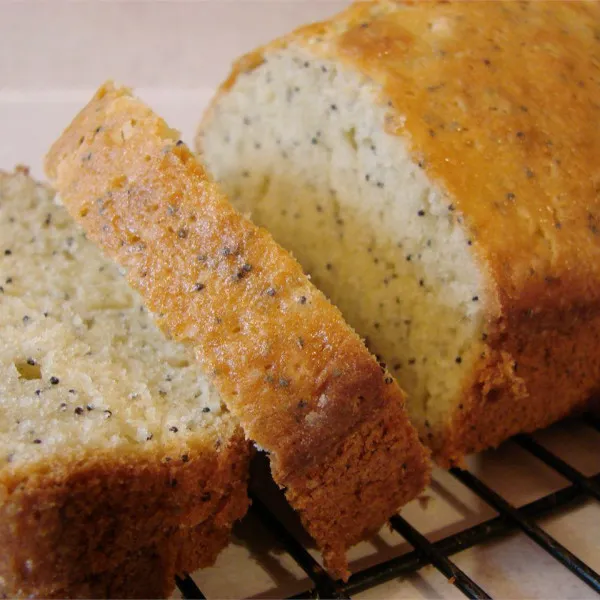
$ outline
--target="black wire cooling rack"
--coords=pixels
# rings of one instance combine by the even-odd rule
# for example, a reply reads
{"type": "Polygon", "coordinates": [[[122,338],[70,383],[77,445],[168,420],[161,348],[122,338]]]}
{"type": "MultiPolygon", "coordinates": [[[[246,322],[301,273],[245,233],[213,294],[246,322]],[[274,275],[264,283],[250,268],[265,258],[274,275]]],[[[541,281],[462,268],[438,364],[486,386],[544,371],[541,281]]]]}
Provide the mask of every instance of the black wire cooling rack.
{"type": "MultiPolygon", "coordinates": [[[[491,598],[489,594],[458,567],[449,557],[471,547],[519,530],[591,588],[595,592],[600,595],[600,575],[537,525],[538,520],[583,500],[591,498],[600,501],[600,472],[588,478],[572,466],[527,435],[519,435],[513,440],[524,450],[533,455],[570,482],[568,486],[517,509],[468,470],[454,468],[450,472],[453,476],[497,512],[498,516],[432,543],[398,514],[390,519],[391,527],[412,546],[414,550],[353,574],[347,583],[333,580],[289,530],[258,497],[252,497],[252,511],[310,579],[306,590],[293,598],[346,598],[386,582],[412,573],[431,564],[468,598],[491,598]]],[[[177,579],[177,585],[184,598],[201,599],[206,598],[190,575],[177,579]]],[[[582,421],[600,432],[600,418],[586,415],[582,421]]]]}

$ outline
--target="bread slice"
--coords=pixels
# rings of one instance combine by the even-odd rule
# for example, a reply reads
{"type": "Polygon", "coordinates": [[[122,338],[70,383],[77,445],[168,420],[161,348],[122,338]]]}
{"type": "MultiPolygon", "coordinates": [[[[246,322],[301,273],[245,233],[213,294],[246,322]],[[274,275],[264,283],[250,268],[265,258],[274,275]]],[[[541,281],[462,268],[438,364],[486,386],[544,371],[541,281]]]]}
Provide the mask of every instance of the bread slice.
{"type": "Polygon", "coordinates": [[[273,477],[323,550],[327,567],[336,575],[348,576],[344,549],[379,528],[394,511],[421,491],[430,474],[428,456],[406,416],[403,395],[395,380],[379,365],[339,313],[311,283],[295,260],[274,242],[266,231],[259,229],[234,210],[185,145],[164,122],[125,90],[107,84],[101,88],[52,148],[47,158],[47,171],[69,210],[92,237],[126,270],[131,284],[140,290],[148,307],[158,315],[158,321],[175,339],[188,343],[250,438],[270,455],[273,477]]]}
{"type": "Polygon", "coordinates": [[[117,270],[84,235],[61,206],[54,201],[51,189],[32,180],[22,168],[12,174],[0,173],[0,481],[0,597],[160,597],[174,589],[174,574],[211,564],[228,540],[232,523],[246,512],[249,449],[239,426],[185,348],[163,337],[134,293],[117,270]]]}
{"type": "Polygon", "coordinates": [[[307,272],[399,379],[407,392],[409,416],[442,465],[459,462],[465,453],[494,446],[515,433],[543,427],[581,407],[600,384],[600,320],[597,309],[600,292],[600,138],[594,125],[600,117],[598,3],[409,2],[360,2],[329,21],[307,26],[239,60],[205,115],[195,141],[205,163],[238,209],[250,214],[254,222],[269,229],[280,244],[292,250],[307,272]]]}

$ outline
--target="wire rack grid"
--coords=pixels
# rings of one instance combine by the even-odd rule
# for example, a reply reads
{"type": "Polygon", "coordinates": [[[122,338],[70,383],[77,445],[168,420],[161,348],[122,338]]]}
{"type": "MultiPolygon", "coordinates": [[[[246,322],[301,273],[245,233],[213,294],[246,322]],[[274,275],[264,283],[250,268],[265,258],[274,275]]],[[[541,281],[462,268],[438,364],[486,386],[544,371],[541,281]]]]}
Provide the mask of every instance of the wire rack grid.
{"type": "MultiPolygon", "coordinates": [[[[350,598],[354,595],[394,579],[406,576],[431,564],[468,598],[492,598],[487,592],[452,561],[451,556],[477,545],[520,531],[588,586],[591,594],[600,594],[600,574],[572,553],[537,524],[540,519],[559,512],[578,502],[588,499],[600,500],[600,472],[590,476],[586,476],[528,435],[520,435],[513,438],[520,448],[532,455],[567,480],[568,486],[517,508],[487,485],[470,471],[457,468],[450,470],[451,475],[495,511],[497,516],[432,543],[399,514],[390,519],[390,526],[411,545],[414,550],[354,573],[347,583],[333,580],[302,544],[260,498],[253,494],[251,510],[308,577],[309,587],[292,598],[350,598]]],[[[202,599],[206,597],[192,576],[186,575],[175,580],[183,598],[202,599]]],[[[582,419],[584,425],[600,431],[600,418],[585,415],[582,419]]]]}

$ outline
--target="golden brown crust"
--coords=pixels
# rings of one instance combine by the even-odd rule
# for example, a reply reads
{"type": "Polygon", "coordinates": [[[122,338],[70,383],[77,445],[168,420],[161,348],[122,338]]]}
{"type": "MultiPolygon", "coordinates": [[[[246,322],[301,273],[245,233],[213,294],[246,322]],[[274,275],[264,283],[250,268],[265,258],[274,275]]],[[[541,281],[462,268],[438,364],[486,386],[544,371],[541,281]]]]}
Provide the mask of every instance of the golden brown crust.
{"type": "Polygon", "coordinates": [[[204,440],[154,449],[133,449],[127,452],[103,451],[57,458],[33,465],[3,469],[0,482],[0,596],[71,597],[161,597],[173,590],[173,573],[211,564],[225,544],[234,521],[242,517],[248,507],[247,486],[249,451],[240,428],[218,449],[207,448],[204,440]]]}
{"type": "Polygon", "coordinates": [[[489,359],[476,372],[476,381],[466,393],[463,403],[447,429],[445,437],[435,440],[433,447],[436,459],[443,467],[460,463],[464,454],[496,446],[509,437],[520,432],[530,432],[549,425],[573,413],[582,411],[589,407],[590,399],[597,399],[600,391],[600,356],[597,351],[600,340],[600,315],[596,309],[575,309],[571,311],[556,311],[554,315],[519,315],[506,325],[505,333],[497,335],[490,343],[488,350],[489,359]]]}
{"type": "Polygon", "coordinates": [[[429,469],[421,445],[414,443],[414,433],[407,428],[405,416],[396,410],[390,401],[386,407],[359,425],[325,461],[311,465],[293,474],[284,481],[289,490],[286,495],[291,504],[300,512],[304,523],[323,548],[325,561],[333,573],[343,573],[346,566],[344,555],[345,548],[370,536],[380,528],[383,515],[389,515],[391,507],[399,508],[418,495],[429,482],[429,469]],[[336,531],[336,539],[332,538],[331,531],[336,531]]]}
{"type": "Polygon", "coordinates": [[[600,119],[600,78],[597,67],[600,54],[597,25],[600,20],[600,4],[579,2],[484,2],[467,5],[461,2],[442,4],[426,2],[403,7],[397,3],[384,4],[373,18],[369,7],[358,7],[350,17],[347,31],[337,40],[338,51],[379,82],[395,109],[391,115],[402,114],[407,120],[388,125],[391,133],[410,136],[413,151],[425,157],[425,171],[447,191],[463,214],[473,240],[478,243],[500,293],[502,306],[508,309],[547,308],[600,300],[600,195],[598,191],[600,139],[593,124],[600,119]],[[398,77],[384,78],[395,67],[398,77]],[[368,28],[360,26],[367,18],[368,28]]]}
{"type": "Polygon", "coordinates": [[[382,370],[338,312],[310,282],[296,262],[264,232],[236,213],[188,150],[162,120],[124,90],[105,85],[49,152],[47,170],[71,213],[115,260],[128,269],[129,282],[141,292],[149,308],[159,315],[158,323],[177,339],[194,346],[198,359],[249,436],[270,453],[274,479],[283,487],[329,559],[328,564],[337,575],[347,575],[343,550],[358,539],[365,526],[371,531],[382,524],[410,494],[428,477],[428,459],[405,415],[403,395],[395,382],[382,370]],[[339,480],[338,455],[348,453],[344,473],[350,480],[367,481],[369,470],[390,452],[399,463],[411,460],[410,476],[399,479],[396,470],[377,474],[385,480],[377,514],[371,513],[363,524],[353,519],[357,495],[350,497],[339,480]],[[350,438],[362,443],[361,427],[386,415],[398,425],[397,439],[391,449],[380,447],[359,455],[343,449],[350,438]],[[323,505],[315,506],[303,490],[316,482],[331,491],[322,501],[337,518],[322,524],[323,505]]]}
{"type": "MultiPolygon", "coordinates": [[[[71,585],[69,589],[52,589],[47,592],[39,592],[33,597],[50,598],[138,598],[142,599],[168,597],[173,590],[175,575],[211,565],[219,552],[229,541],[230,528],[217,528],[209,521],[196,527],[179,529],[161,542],[160,551],[153,547],[143,549],[109,571],[96,574],[83,581],[71,585]]],[[[16,597],[25,596],[29,594],[19,593],[16,597]]]]}
{"type": "Polygon", "coordinates": [[[466,386],[465,398],[456,414],[450,417],[445,436],[430,441],[439,462],[446,465],[459,462],[464,453],[496,445],[514,433],[540,428],[582,407],[600,382],[596,344],[598,330],[597,314],[600,298],[600,141],[596,125],[600,119],[600,36],[600,2],[404,2],[383,0],[378,2],[358,2],[329,21],[306,26],[240,59],[211,106],[233,85],[239,75],[260,66],[266,53],[297,43],[318,56],[335,60],[367,76],[381,91],[380,103],[389,107],[384,130],[406,138],[416,159],[456,208],[486,274],[486,303],[489,337],[484,359],[466,386]]]}

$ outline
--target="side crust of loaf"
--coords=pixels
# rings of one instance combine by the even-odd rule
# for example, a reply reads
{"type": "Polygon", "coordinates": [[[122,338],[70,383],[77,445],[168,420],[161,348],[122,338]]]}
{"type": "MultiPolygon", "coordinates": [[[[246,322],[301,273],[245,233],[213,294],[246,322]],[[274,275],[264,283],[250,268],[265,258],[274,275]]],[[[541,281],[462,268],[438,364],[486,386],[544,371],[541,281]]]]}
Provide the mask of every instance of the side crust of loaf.
{"type": "Polygon", "coordinates": [[[113,259],[127,269],[130,283],[139,290],[161,326],[176,339],[190,344],[232,412],[240,419],[248,437],[270,453],[273,475],[324,552],[328,567],[335,575],[348,576],[344,550],[366,533],[378,529],[394,511],[423,488],[429,477],[428,455],[406,417],[403,395],[394,380],[382,370],[338,312],[309,281],[297,263],[264,232],[236,213],[172,129],[127,92],[105,84],[49,152],[46,169],[70,212],[113,259]],[[371,485],[379,491],[375,509],[366,508],[360,498],[371,485]],[[390,430],[378,429],[381,420],[394,425],[390,430]]]}
{"type": "Polygon", "coordinates": [[[217,528],[208,521],[196,527],[179,529],[162,542],[160,553],[154,547],[142,549],[136,554],[110,571],[103,572],[83,582],[74,584],[67,590],[52,590],[43,597],[60,599],[69,597],[86,598],[138,598],[143,599],[169,596],[173,590],[174,575],[184,572],[190,572],[194,569],[211,565],[219,551],[229,541],[229,528],[217,528]]]}
{"type": "MultiPolygon", "coordinates": [[[[598,121],[597,44],[594,26],[600,15],[597,3],[554,3],[550,9],[537,3],[415,3],[384,0],[376,3],[359,2],[328,21],[307,25],[239,59],[205,114],[200,130],[212,119],[220,97],[232,88],[240,76],[263,65],[266,54],[295,45],[308,49],[313,56],[335,61],[366,76],[381,91],[379,102],[389,112],[381,127],[391,135],[404,136],[431,179],[439,184],[463,221],[486,278],[487,311],[486,340],[478,367],[465,382],[463,395],[444,431],[427,440],[438,463],[447,467],[460,463],[466,453],[492,448],[516,433],[532,431],[588,407],[600,384],[600,357],[596,346],[600,334],[598,217],[600,210],[597,181],[598,136],[584,124],[598,121]],[[553,51],[542,45],[520,43],[529,24],[553,51]],[[578,32],[564,42],[566,29],[578,32]],[[479,142],[468,144],[464,132],[479,142]]],[[[202,152],[201,133],[196,142],[202,152]]]]}
{"type": "Polygon", "coordinates": [[[45,463],[14,470],[4,469],[0,483],[0,597],[163,597],[173,591],[175,574],[212,564],[218,553],[227,543],[232,524],[244,515],[248,507],[247,480],[249,454],[242,430],[237,428],[228,443],[213,451],[200,447],[174,445],[155,452],[144,450],[119,454],[109,451],[77,456],[62,456],[50,464],[45,463]]]}
{"type": "Polygon", "coordinates": [[[477,381],[466,392],[463,408],[459,410],[443,436],[435,439],[432,448],[437,461],[443,466],[449,467],[460,463],[465,454],[496,446],[517,433],[536,431],[572,414],[588,409],[600,391],[600,357],[597,350],[600,339],[600,316],[595,308],[556,311],[554,315],[535,315],[519,313],[510,316],[503,332],[496,333],[489,341],[489,357],[476,372],[477,381]]]}

